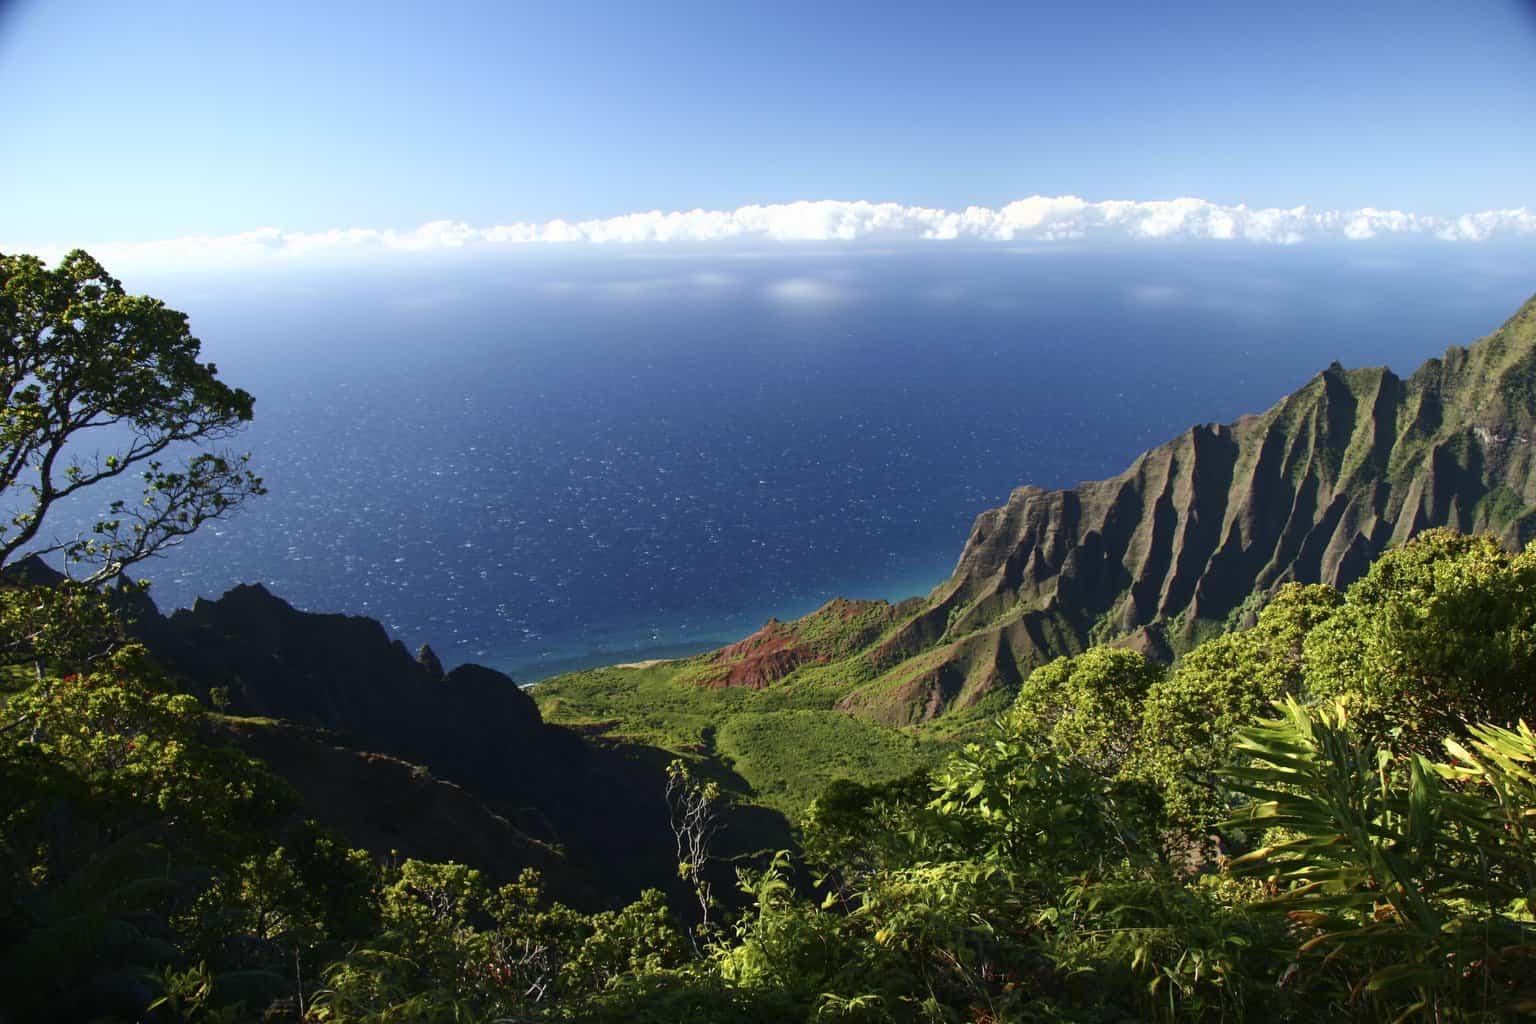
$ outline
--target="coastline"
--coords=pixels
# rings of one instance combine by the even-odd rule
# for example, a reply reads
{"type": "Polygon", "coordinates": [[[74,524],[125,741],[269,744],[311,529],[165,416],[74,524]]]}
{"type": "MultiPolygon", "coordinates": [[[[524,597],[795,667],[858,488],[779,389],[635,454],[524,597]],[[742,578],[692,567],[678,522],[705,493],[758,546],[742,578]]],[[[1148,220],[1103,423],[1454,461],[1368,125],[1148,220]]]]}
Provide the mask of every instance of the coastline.
{"type": "MultiPolygon", "coordinates": [[[[654,626],[636,627],[635,632],[645,635],[643,642],[627,643],[616,637],[612,642],[549,658],[522,658],[481,655],[480,662],[507,674],[523,686],[530,686],[561,675],[604,667],[630,667],[690,657],[726,646],[748,636],[772,618],[788,622],[811,613],[829,601],[855,594],[854,600],[885,600],[894,603],[914,597],[924,597],[948,575],[948,569],[936,576],[924,574],[922,581],[910,580],[887,586],[855,586],[787,608],[781,607],[771,611],[731,616],[727,622],[687,639],[680,638],[658,643],[654,638],[654,626]]],[[[684,613],[679,613],[679,619],[697,619],[684,613]]]]}
{"type": "Polygon", "coordinates": [[[588,654],[548,660],[531,669],[526,661],[521,671],[509,671],[498,666],[492,666],[512,677],[520,686],[528,687],[565,674],[599,668],[616,667],[634,667],[689,657],[718,648],[722,643],[701,640],[696,642],[665,644],[628,651],[598,650],[588,654]]]}

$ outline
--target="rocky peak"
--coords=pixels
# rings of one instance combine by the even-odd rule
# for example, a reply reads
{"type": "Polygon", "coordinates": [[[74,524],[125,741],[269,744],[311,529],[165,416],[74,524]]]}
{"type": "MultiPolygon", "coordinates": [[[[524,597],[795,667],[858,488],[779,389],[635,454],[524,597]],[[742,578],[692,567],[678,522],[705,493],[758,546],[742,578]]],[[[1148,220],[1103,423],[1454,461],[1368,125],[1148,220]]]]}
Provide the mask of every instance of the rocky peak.
{"type": "Polygon", "coordinates": [[[1385,368],[1349,370],[1336,362],[1265,412],[1222,426],[1200,426],[1140,456],[1121,475],[1060,490],[1019,487],[1005,505],[979,515],[953,572],[924,605],[865,655],[880,676],[848,697],[845,706],[893,722],[920,720],[976,701],[997,687],[1010,687],[1045,660],[1119,638],[1150,651],[1179,649],[1235,614],[1249,594],[1292,580],[1343,585],[1358,577],[1383,549],[1434,525],[1495,532],[1511,547],[1522,547],[1536,530],[1536,378],[1536,298],[1491,336],[1427,362],[1405,381],[1385,368]]]}
{"type": "Polygon", "coordinates": [[[416,655],[416,659],[431,679],[441,681],[444,677],[445,671],[441,661],[436,653],[430,645],[424,643],[419,649],[416,655]]]}

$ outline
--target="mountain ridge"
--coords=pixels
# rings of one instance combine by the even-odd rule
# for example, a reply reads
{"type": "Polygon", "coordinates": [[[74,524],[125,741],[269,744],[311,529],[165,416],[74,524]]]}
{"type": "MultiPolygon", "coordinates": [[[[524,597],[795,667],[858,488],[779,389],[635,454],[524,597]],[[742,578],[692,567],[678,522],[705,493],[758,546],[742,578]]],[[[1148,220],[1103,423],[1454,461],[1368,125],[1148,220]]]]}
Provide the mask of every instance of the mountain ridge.
{"type": "Polygon", "coordinates": [[[863,679],[838,703],[841,709],[896,725],[915,724],[980,704],[992,692],[1014,688],[1039,663],[1104,641],[1167,657],[1251,612],[1251,596],[1292,580],[1346,586],[1383,551],[1434,525],[1493,532],[1514,549],[1536,536],[1536,449],[1536,302],[1534,297],[1497,330],[1469,346],[1454,346],[1402,378],[1386,367],[1346,369],[1336,362],[1266,410],[1225,424],[1200,424],[1141,454],[1118,475],[1052,491],[1028,485],[1015,489],[1005,504],[978,515],[952,574],[928,595],[922,607],[854,659],[864,661],[850,677],[863,679]]]}

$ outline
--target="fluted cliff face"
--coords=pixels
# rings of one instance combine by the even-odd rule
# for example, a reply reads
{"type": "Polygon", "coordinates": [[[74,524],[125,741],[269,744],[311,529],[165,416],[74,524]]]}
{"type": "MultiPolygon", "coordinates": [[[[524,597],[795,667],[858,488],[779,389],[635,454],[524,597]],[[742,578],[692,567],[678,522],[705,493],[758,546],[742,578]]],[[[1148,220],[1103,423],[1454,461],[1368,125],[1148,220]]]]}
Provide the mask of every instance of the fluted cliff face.
{"type": "Polygon", "coordinates": [[[1536,482],[1531,478],[1536,422],[1536,303],[1533,298],[1495,334],[1426,363],[1405,380],[1385,368],[1346,370],[1336,364],[1267,411],[1227,425],[1201,425],[1144,454],[1119,476],[1055,492],[1022,486],[1007,503],[978,517],[952,576],[933,592],[923,610],[893,629],[869,655],[878,676],[845,699],[844,707],[902,724],[972,704],[1000,686],[1012,686],[1042,661],[1108,640],[1166,653],[1239,614],[1249,595],[1291,580],[1343,585],[1358,577],[1382,550],[1434,525],[1493,532],[1514,548],[1536,536],[1536,482]]]}

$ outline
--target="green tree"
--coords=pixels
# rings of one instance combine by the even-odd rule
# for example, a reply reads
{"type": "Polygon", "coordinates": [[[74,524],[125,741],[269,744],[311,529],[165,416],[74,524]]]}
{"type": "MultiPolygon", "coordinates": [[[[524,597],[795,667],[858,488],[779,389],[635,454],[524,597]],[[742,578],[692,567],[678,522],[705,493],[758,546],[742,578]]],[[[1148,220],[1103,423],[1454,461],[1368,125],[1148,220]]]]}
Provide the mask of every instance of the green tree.
{"type": "Polygon", "coordinates": [[[933,826],[946,838],[949,858],[983,863],[1037,877],[1088,869],[1115,862],[1132,855],[1140,807],[1126,807],[1119,786],[1072,758],[1065,757],[1045,739],[1012,730],[1004,723],[989,743],[969,743],[951,755],[935,773],[931,809],[939,815],[933,826]]]}
{"type": "MultiPolygon", "coordinates": [[[[126,637],[117,611],[96,587],[65,580],[51,586],[0,579],[0,668],[31,668],[34,682],[43,684],[46,669],[59,676],[89,671],[94,664],[117,649],[126,637]]],[[[0,735],[8,728],[0,725],[0,735]]]]}
{"type": "MultiPolygon", "coordinates": [[[[226,977],[228,971],[244,971],[243,983],[271,994],[288,991],[282,976],[301,937],[289,926],[295,906],[333,907],[347,899],[337,886],[357,884],[311,844],[301,860],[269,870],[269,848],[285,834],[295,798],[266,768],[233,750],[207,744],[204,713],[195,698],[169,691],[137,647],[126,646],[102,660],[94,672],[50,679],[11,697],[6,710],[24,724],[0,742],[0,954],[0,1007],[14,1011],[18,1020],[76,1020],[141,1012],[153,995],[141,979],[194,953],[222,975],[220,999],[238,1000],[242,979],[226,977]]],[[[356,860],[339,866],[356,872],[356,860]]]]}
{"type": "Polygon", "coordinates": [[[1139,712],[1140,734],[1130,773],[1151,783],[1160,791],[1166,813],[1178,824],[1207,827],[1226,815],[1228,799],[1222,792],[1218,772],[1230,763],[1232,735],[1283,697],[1298,694],[1304,685],[1302,646],[1309,632],[1332,615],[1343,597],[1328,586],[1291,584],[1281,588],[1263,608],[1254,627],[1210,639],[1183,657],[1168,674],[1151,685],[1139,712]]]}
{"type": "Polygon", "coordinates": [[[0,495],[9,517],[0,527],[0,569],[30,555],[61,554],[68,572],[94,584],[119,578],[128,567],[178,544],[205,522],[225,516],[263,488],[243,457],[206,449],[229,436],[252,417],[253,397],[220,381],[214,364],[200,362],[200,342],[190,333],[186,316],[152,297],[131,295],[90,256],[76,249],[51,270],[33,255],[0,256],[0,495]],[[44,533],[51,512],[79,493],[131,473],[142,477],[142,501],[114,500],[93,527],[68,538],[44,533]],[[198,450],[176,465],[168,460],[187,447],[198,450]]]}
{"type": "Polygon", "coordinates": [[[594,1003],[633,998],[635,982],[664,975],[687,959],[689,944],[673,924],[662,894],[652,889],[624,909],[585,915],[546,898],[537,872],[527,868],[516,881],[494,889],[480,871],[461,865],[408,860],[393,871],[378,897],[384,930],[329,969],[326,986],[313,1003],[317,1020],[330,1021],[397,1021],[589,1019],[594,1003]]]}
{"type": "Polygon", "coordinates": [[[1011,712],[1011,730],[1020,735],[1048,739],[1058,752],[1103,775],[1115,776],[1129,757],[1136,740],[1140,722],[1135,710],[1141,706],[1149,690],[1163,678],[1163,669],[1133,650],[1097,646],[1078,656],[1059,658],[1035,670],[1023,685],[1011,712]]]}
{"type": "Polygon", "coordinates": [[[823,881],[847,902],[853,887],[875,872],[912,863],[922,855],[919,847],[932,816],[928,806],[934,792],[929,772],[925,769],[894,780],[868,785],[848,779],[834,779],[811,804],[800,821],[802,854],[823,876],[823,881]]]}
{"type": "Polygon", "coordinates": [[[260,764],[217,742],[197,700],[174,690],[143,649],[127,642],[118,602],[101,589],[138,563],[175,546],[205,523],[228,515],[263,488],[244,458],[212,449],[252,417],[252,396],[220,381],[182,315],[149,296],[131,296],[88,255],[74,251],[51,270],[31,256],[0,256],[0,575],[0,1011],[20,1020],[140,1019],[159,994],[155,1019],[214,1019],[239,1004],[262,1008],[294,988],[315,948],[365,930],[375,868],[294,815],[294,796],[260,764]],[[92,527],[63,538],[49,532],[86,499],[100,499],[107,511],[92,527]],[[135,475],[143,488],[138,501],[113,500],[135,475]],[[63,578],[29,556],[59,556],[63,578]]]}
{"type": "Polygon", "coordinates": [[[1509,554],[1494,537],[1442,529],[1428,531],[1378,559],[1366,576],[1349,588],[1341,608],[1307,635],[1303,650],[1306,691],[1313,699],[1343,700],[1357,729],[1375,741],[1422,752],[1437,750],[1440,738],[1467,720],[1509,725],[1536,710],[1536,551],[1509,554]]]}

